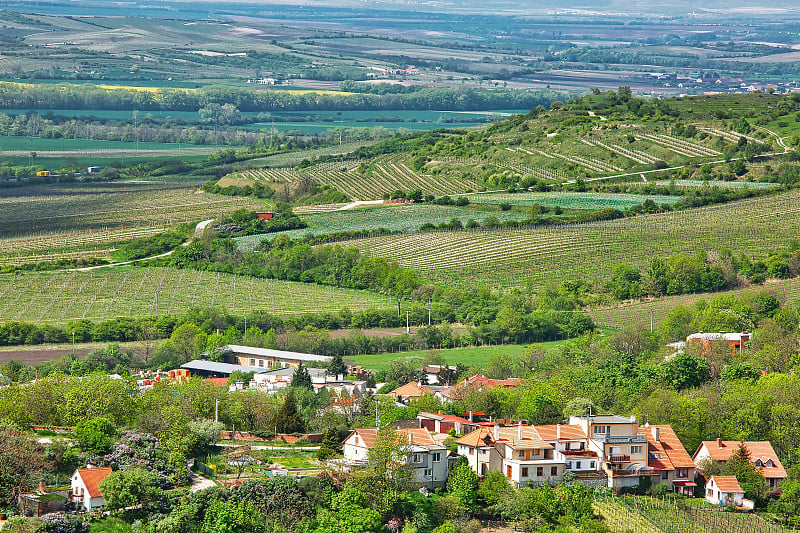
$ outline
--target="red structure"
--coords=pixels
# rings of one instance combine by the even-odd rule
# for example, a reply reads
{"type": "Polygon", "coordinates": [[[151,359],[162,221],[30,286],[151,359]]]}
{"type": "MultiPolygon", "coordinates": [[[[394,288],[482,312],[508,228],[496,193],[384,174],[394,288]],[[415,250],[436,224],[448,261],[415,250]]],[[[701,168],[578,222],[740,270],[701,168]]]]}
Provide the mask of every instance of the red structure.
{"type": "Polygon", "coordinates": [[[268,221],[272,220],[274,216],[274,212],[258,212],[260,213],[256,213],[258,218],[261,220],[268,221]]]}

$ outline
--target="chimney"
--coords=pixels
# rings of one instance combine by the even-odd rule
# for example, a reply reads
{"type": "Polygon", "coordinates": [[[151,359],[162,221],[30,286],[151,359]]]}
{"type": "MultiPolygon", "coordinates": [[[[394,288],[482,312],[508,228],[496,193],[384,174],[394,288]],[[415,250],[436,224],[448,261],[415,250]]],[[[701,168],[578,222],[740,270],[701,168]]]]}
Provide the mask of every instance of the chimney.
{"type": "Polygon", "coordinates": [[[496,424],[495,423],[493,432],[494,436],[494,440],[497,441],[499,440],[499,426],[496,424]]]}
{"type": "Polygon", "coordinates": [[[718,437],[717,440],[717,445],[719,449],[723,448],[723,446],[722,439],[718,437]]]}
{"type": "Polygon", "coordinates": [[[659,434],[659,430],[658,426],[655,425],[651,427],[651,431],[653,438],[655,442],[659,442],[660,435],[659,434]]]}
{"type": "Polygon", "coordinates": [[[518,440],[522,440],[522,424],[521,419],[518,423],[518,427],[517,438],[518,440]]]}
{"type": "Polygon", "coordinates": [[[469,420],[470,422],[474,422],[473,417],[473,412],[471,409],[469,412],[469,420]]]}
{"type": "Polygon", "coordinates": [[[556,429],[556,436],[557,440],[560,440],[561,438],[561,424],[557,424],[556,429]]]}
{"type": "Polygon", "coordinates": [[[637,419],[636,421],[636,417],[635,415],[631,415],[630,418],[630,422],[632,423],[636,423],[637,419]]]}
{"type": "Polygon", "coordinates": [[[409,445],[413,445],[413,435],[410,431],[408,434],[408,437],[409,445]]]}

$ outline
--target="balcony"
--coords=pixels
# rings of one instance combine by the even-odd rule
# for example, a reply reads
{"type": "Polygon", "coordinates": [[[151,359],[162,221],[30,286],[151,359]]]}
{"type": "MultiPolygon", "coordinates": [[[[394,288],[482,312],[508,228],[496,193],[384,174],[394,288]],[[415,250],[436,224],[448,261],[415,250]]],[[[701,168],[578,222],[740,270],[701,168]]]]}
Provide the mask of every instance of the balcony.
{"type": "Polygon", "coordinates": [[[612,463],[619,463],[630,462],[630,455],[606,455],[605,462],[612,463]]]}

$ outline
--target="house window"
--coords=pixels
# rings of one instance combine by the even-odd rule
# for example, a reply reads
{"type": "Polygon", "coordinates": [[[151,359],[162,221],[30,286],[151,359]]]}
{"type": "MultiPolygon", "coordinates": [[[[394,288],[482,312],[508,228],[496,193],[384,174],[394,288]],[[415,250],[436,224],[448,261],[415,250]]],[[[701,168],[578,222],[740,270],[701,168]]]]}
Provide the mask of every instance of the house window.
{"type": "Polygon", "coordinates": [[[249,366],[255,366],[255,359],[251,358],[250,360],[249,358],[249,366]]]}
{"type": "Polygon", "coordinates": [[[474,448],[469,448],[469,455],[474,455],[474,448]]]}
{"type": "Polygon", "coordinates": [[[433,462],[440,462],[441,460],[441,453],[439,452],[435,452],[432,454],[432,458],[433,462]]]}
{"type": "Polygon", "coordinates": [[[631,454],[638,454],[642,453],[642,446],[640,445],[632,445],[631,448],[631,454]]]}
{"type": "Polygon", "coordinates": [[[537,467],[537,477],[542,477],[543,475],[543,467],[537,467]]]}
{"type": "Polygon", "coordinates": [[[420,454],[414,454],[413,456],[413,460],[415,463],[419,463],[422,462],[420,454]]]}
{"type": "Polygon", "coordinates": [[[359,443],[359,438],[357,434],[355,437],[355,444],[358,445],[359,443]]]}
{"type": "Polygon", "coordinates": [[[590,467],[591,469],[595,469],[596,468],[595,463],[596,462],[592,461],[590,463],[590,467]]]}
{"type": "Polygon", "coordinates": [[[523,450],[524,451],[519,451],[519,457],[520,459],[524,459],[525,457],[525,451],[523,450]]]}
{"type": "Polygon", "coordinates": [[[661,473],[661,479],[663,480],[667,480],[669,477],[669,471],[665,470],[664,469],[661,473]]]}
{"type": "Polygon", "coordinates": [[[521,477],[528,477],[528,467],[523,467],[522,470],[521,477]]]}
{"type": "Polygon", "coordinates": [[[676,477],[679,478],[684,478],[688,477],[688,469],[683,468],[679,468],[676,472],[676,477]]]}
{"type": "Polygon", "coordinates": [[[709,489],[706,489],[706,495],[707,497],[711,497],[713,493],[713,490],[711,488],[707,488],[709,489]]]}
{"type": "Polygon", "coordinates": [[[258,361],[258,366],[260,367],[264,367],[264,360],[260,359],[258,361]]]}
{"type": "Polygon", "coordinates": [[[557,476],[558,474],[558,470],[557,466],[552,466],[551,469],[551,476],[557,476]]]}
{"type": "Polygon", "coordinates": [[[507,478],[509,478],[509,480],[512,476],[512,468],[511,466],[507,466],[507,478]]]}
{"type": "Polygon", "coordinates": [[[575,464],[575,468],[578,470],[582,469],[581,468],[581,462],[579,461],[578,460],[575,464]]]}
{"type": "Polygon", "coordinates": [[[594,427],[593,425],[593,432],[596,434],[609,434],[610,432],[610,426],[595,425],[594,427]]]}
{"type": "Polygon", "coordinates": [[[566,466],[567,469],[570,470],[572,469],[572,463],[571,461],[567,461],[566,466]]]}
{"type": "Polygon", "coordinates": [[[424,472],[424,476],[427,477],[432,477],[433,475],[433,470],[431,469],[425,469],[424,472]]]}

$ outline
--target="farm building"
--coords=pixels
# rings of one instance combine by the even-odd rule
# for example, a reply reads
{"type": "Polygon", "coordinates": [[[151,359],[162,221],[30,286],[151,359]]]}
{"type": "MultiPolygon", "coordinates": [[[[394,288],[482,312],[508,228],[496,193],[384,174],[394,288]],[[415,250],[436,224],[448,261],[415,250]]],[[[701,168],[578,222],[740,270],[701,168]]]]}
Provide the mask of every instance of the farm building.
{"type": "Polygon", "coordinates": [[[696,347],[701,354],[708,354],[716,347],[722,347],[729,346],[732,354],[744,352],[745,343],[750,340],[750,332],[732,333],[727,332],[711,333],[699,332],[687,336],[686,345],[696,347]]]}
{"type": "Polygon", "coordinates": [[[247,367],[247,371],[251,371],[257,368],[268,369],[291,367],[296,367],[301,364],[308,365],[316,363],[330,363],[332,357],[271,349],[234,345],[228,345],[222,348],[226,362],[247,367]]]}
{"type": "Polygon", "coordinates": [[[753,502],[744,499],[744,491],[740,486],[735,476],[719,476],[712,476],[708,481],[706,485],[706,500],[712,504],[721,505],[733,505],[739,507],[746,507],[752,509],[753,502]]]}
{"type": "Polygon", "coordinates": [[[246,372],[266,372],[266,369],[261,369],[233,364],[202,360],[195,360],[187,362],[181,368],[189,371],[194,375],[200,376],[206,378],[226,378],[231,375],[234,371],[246,372]]]}
{"type": "Polygon", "coordinates": [[[37,177],[49,177],[50,175],[50,171],[46,171],[38,171],[36,174],[37,177]]]}
{"type": "Polygon", "coordinates": [[[256,214],[259,219],[261,220],[268,221],[272,220],[274,216],[274,212],[257,212],[256,214]]]}

